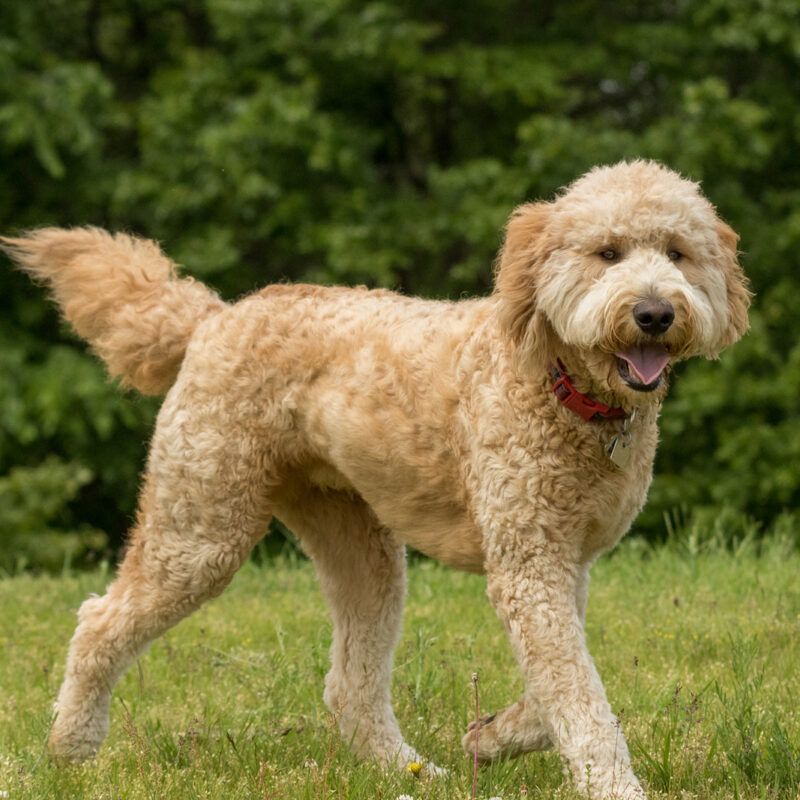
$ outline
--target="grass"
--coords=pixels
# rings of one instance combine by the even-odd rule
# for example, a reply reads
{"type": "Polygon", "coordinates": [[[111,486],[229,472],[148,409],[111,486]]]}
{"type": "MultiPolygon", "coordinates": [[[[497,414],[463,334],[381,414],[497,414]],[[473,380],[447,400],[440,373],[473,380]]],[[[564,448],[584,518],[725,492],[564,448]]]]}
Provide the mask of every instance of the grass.
{"type": "MultiPolygon", "coordinates": [[[[110,736],[95,761],[81,766],[53,766],[43,753],[50,716],[77,607],[89,592],[102,592],[110,576],[101,572],[57,578],[22,576],[0,580],[0,788],[10,799],[75,798],[102,800],[337,798],[470,798],[473,768],[457,743],[475,709],[471,674],[479,672],[481,709],[486,712],[512,702],[523,688],[501,627],[485,596],[485,580],[425,562],[412,563],[404,634],[395,656],[394,705],[408,741],[449,771],[446,777],[429,782],[408,772],[385,774],[372,763],[357,764],[339,737],[321,699],[331,628],[309,564],[285,557],[264,566],[246,565],[227,592],[154,644],[116,688],[110,736]]],[[[590,647],[629,742],[637,771],[652,798],[772,799],[800,797],[800,739],[797,668],[800,645],[800,556],[784,537],[732,547],[689,539],[654,549],[632,539],[594,567],[587,625],[590,647]]],[[[556,755],[546,752],[480,769],[477,797],[576,798],[556,755]]]]}

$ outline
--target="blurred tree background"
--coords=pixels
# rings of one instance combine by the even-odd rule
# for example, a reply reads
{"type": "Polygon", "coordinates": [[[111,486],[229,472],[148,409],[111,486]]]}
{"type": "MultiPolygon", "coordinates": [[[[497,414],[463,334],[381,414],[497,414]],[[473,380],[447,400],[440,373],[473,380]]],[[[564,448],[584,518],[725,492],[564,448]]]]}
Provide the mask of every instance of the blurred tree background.
{"type": "MultiPolygon", "coordinates": [[[[536,3],[520,0],[269,0],[4,0],[0,12],[0,227],[9,234],[31,226],[93,224],[156,238],[186,269],[230,298],[279,279],[389,286],[410,293],[452,298],[490,291],[492,263],[509,210],[525,199],[549,196],[593,165],[640,156],[658,159],[697,181],[742,238],[743,263],[757,293],[751,333],[719,362],[693,362],[681,368],[664,408],[662,441],[650,501],[635,530],[652,538],[696,516],[743,511],[767,526],[797,506],[800,494],[800,318],[795,307],[800,289],[800,31],[797,0],[690,0],[536,3]]],[[[52,567],[119,546],[133,513],[140,470],[157,403],[117,391],[98,364],[60,322],[41,291],[3,263],[0,273],[0,568],[52,567]]]]}

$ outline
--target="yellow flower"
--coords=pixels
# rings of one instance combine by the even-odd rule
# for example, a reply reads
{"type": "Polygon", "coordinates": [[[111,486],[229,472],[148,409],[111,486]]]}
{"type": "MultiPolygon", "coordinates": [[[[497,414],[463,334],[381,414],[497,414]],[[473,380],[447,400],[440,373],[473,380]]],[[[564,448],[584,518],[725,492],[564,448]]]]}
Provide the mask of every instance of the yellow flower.
{"type": "Polygon", "coordinates": [[[407,767],[408,771],[415,775],[419,775],[422,768],[422,764],[416,762],[412,762],[407,767]]]}

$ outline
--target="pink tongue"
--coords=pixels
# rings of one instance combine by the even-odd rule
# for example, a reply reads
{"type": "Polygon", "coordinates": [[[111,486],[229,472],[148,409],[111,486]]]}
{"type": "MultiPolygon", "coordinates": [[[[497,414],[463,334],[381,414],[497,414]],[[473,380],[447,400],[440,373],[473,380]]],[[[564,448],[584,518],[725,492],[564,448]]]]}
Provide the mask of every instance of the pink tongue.
{"type": "Polygon", "coordinates": [[[670,361],[670,354],[666,347],[660,344],[640,344],[626,351],[619,351],[615,354],[626,361],[635,375],[644,385],[648,385],[656,380],[670,361]]]}

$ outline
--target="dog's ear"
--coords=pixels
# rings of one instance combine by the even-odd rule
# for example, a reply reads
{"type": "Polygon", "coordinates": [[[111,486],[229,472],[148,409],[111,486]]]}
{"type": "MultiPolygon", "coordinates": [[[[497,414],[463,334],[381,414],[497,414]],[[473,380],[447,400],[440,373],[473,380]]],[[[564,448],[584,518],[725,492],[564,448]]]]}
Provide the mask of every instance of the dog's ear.
{"type": "Polygon", "coordinates": [[[738,261],[738,234],[722,220],[717,221],[717,231],[720,247],[720,258],[726,282],[728,310],[728,325],[721,338],[720,348],[726,347],[737,341],[749,328],[748,310],[751,302],[751,294],[748,281],[738,261]]]}
{"type": "Polygon", "coordinates": [[[501,323],[509,336],[527,360],[545,346],[547,323],[542,314],[536,311],[536,286],[538,274],[551,249],[551,238],[548,232],[552,211],[552,204],[540,202],[524,204],[514,210],[506,227],[504,242],[497,259],[495,271],[495,294],[499,301],[499,312],[501,323]]]}

